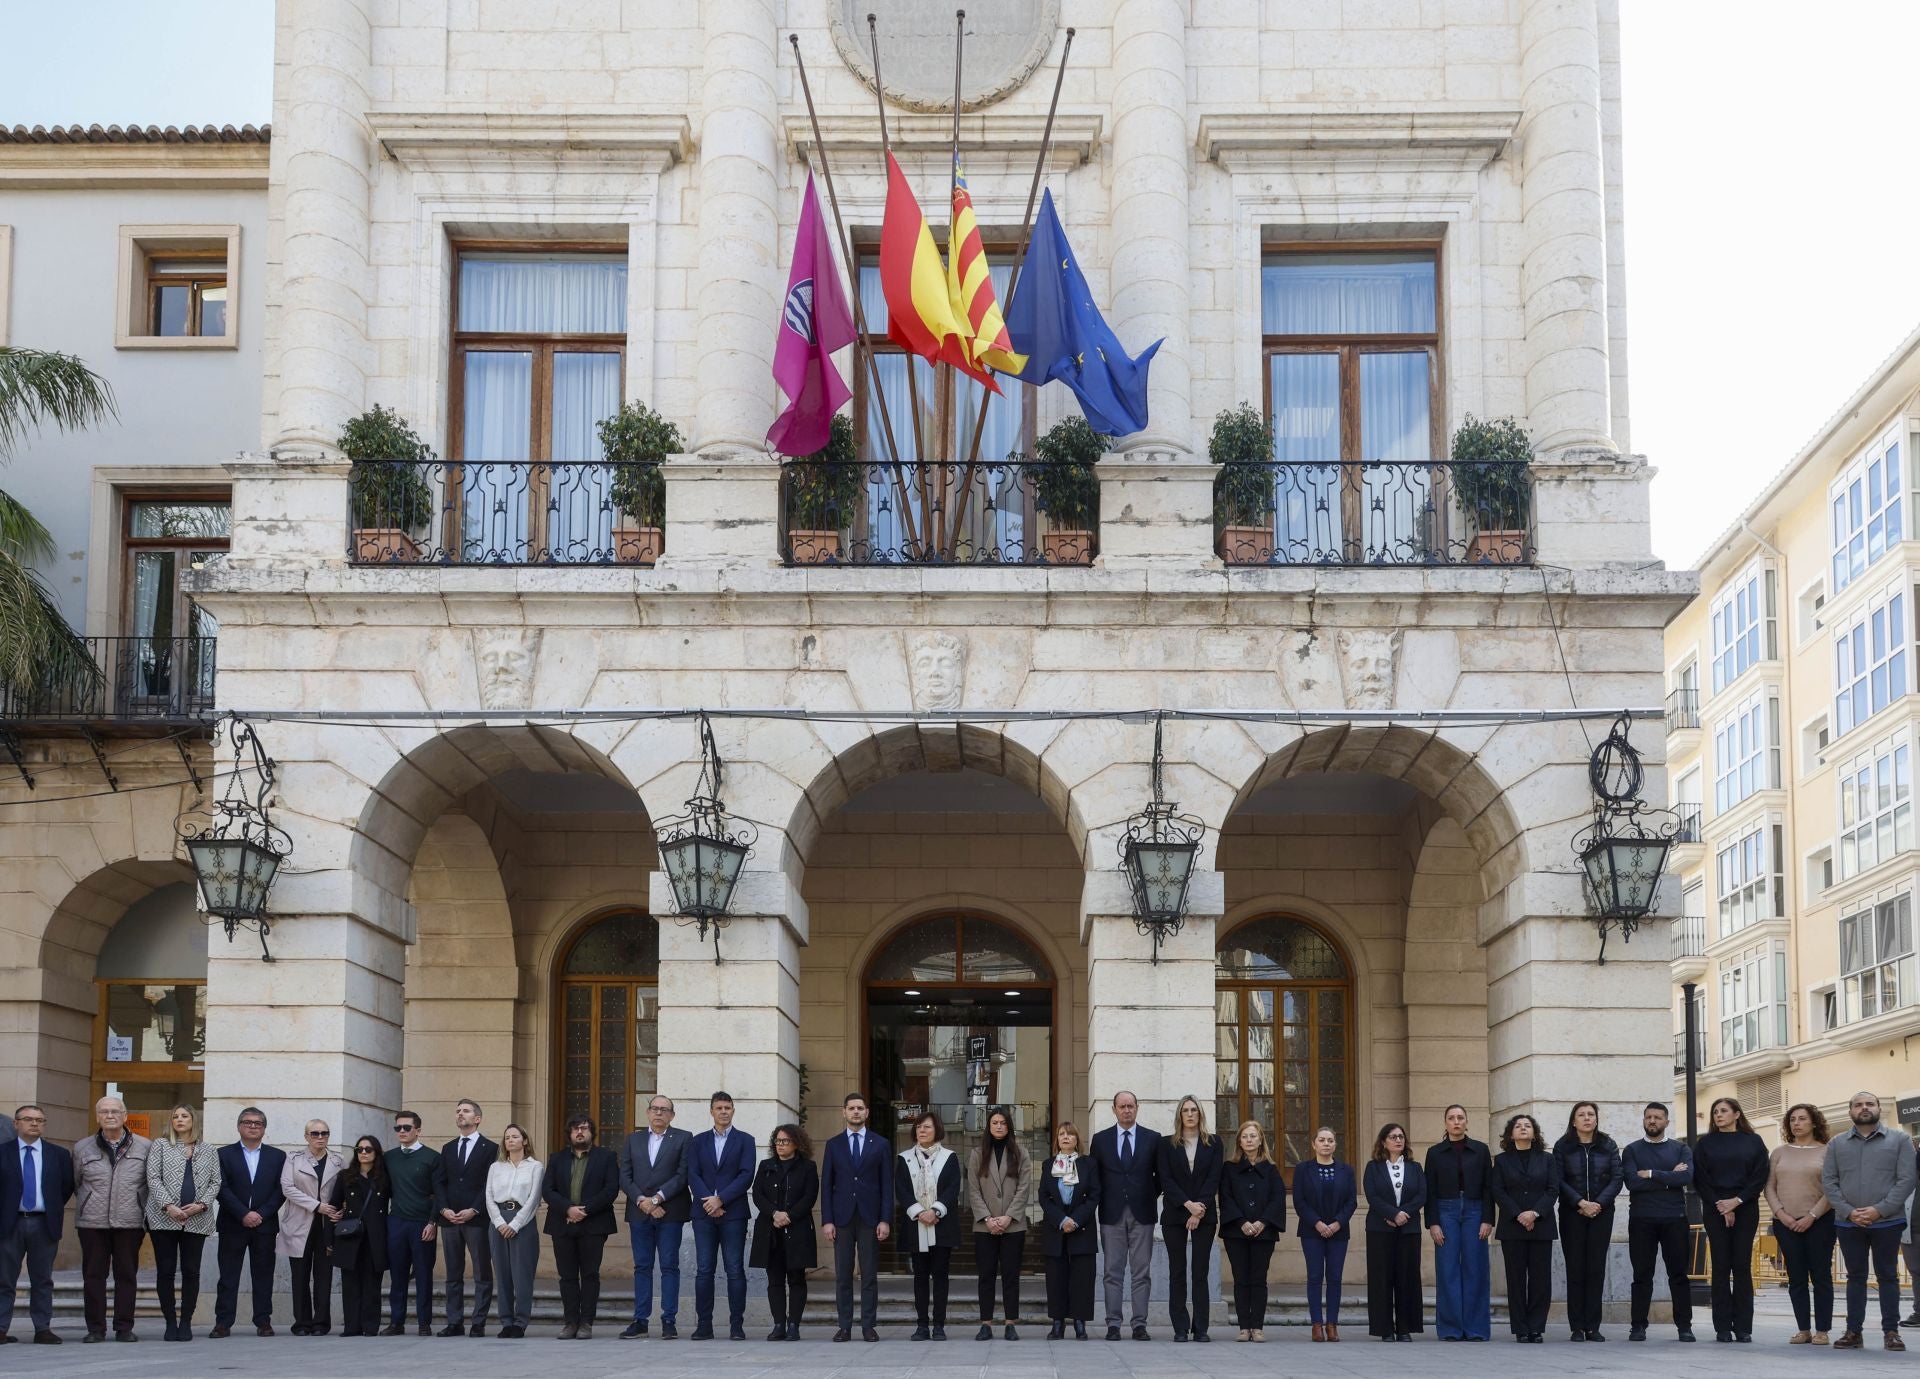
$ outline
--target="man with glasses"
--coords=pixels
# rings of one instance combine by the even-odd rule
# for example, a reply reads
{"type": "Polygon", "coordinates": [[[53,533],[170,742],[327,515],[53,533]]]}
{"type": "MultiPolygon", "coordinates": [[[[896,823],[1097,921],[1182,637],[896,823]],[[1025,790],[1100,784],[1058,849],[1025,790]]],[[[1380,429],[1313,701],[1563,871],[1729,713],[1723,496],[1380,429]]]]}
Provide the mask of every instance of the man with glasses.
{"type": "Polygon", "coordinates": [[[61,1337],[52,1330],[53,1268],[67,1201],[74,1195],[75,1183],[71,1156],[65,1148],[44,1141],[45,1114],[42,1108],[31,1104],[18,1108],[13,1117],[14,1139],[0,1144],[0,1345],[18,1340],[9,1334],[21,1266],[24,1260],[29,1276],[29,1310],[35,1344],[60,1345],[61,1337]]]}
{"type": "Polygon", "coordinates": [[[135,1341],[134,1320],[139,1253],[146,1234],[147,1158],[151,1141],[126,1128],[127,1107],[119,1097],[108,1095],[95,1104],[98,1132],[78,1142],[73,1157],[76,1186],[76,1223],[81,1247],[86,1343],[106,1341],[108,1273],[113,1282],[112,1326],[116,1341],[135,1341]]]}
{"type": "Polygon", "coordinates": [[[493,1228],[484,1207],[484,1194],[489,1170],[498,1157],[498,1145],[480,1133],[482,1107],[470,1098],[456,1102],[455,1117],[458,1134],[441,1148],[433,1177],[435,1199],[447,1248],[445,1255],[447,1325],[437,1334],[442,1337],[465,1335],[483,1338],[493,1295],[492,1250],[493,1228]],[[474,1306],[470,1319],[464,1321],[465,1278],[468,1261],[472,1261],[475,1279],[474,1306]]]}
{"type": "Polygon", "coordinates": [[[330,1126],[316,1118],[305,1125],[305,1150],[288,1155],[282,1173],[282,1202],[277,1249],[290,1260],[294,1324],[290,1330],[295,1336],[327,1335],[331,1329],[332,1259],[326,1248],[326,1230],[322,1223],[338,1221],[343,1212],[331,1203],[334,1184],[345,1164],[332,1149],[330,1126]]]}
{"type": "Polygon", "coordinates": [[[597,1126],[590,1116],[576,1114],[567,1121],[568,1150],[555,1154],[547,1166],[541,1190],[547,1209],[545,1233],[550,1237],[560,1284],[563,1318],[559,1339],[590,1340],[599,1302],[601,1262],[606,1242],[616,1229],[612,1206],[619,1193],[619,1168],[616,1154],[596,1145],[597,1126]]]}
{"type": "Polygon", "coordinates": [[[389,1297],[390,1323],[379,1333],[384,1336],[404,1335],[409,1277],[414,1284],[416,1325],[419,1336],[432,1336],[431,1318],[433,1281],[439,1213],[434,1185],[440,1157],[438,1152],[420,1142],[421,1120],[416,1112],[405,1109],[396,1115],[394,1125],[397,1147],[383,1157],[392,1195],[386,1228],[387,1261],[391,1274],[389,1297]]]}
{"type": "Polygon", "coordinates": [[[275,1244],[279,1226],[279,1213],[284,1200],[281,1184],[287,1157],[284,1151],[263,1142],[268,1119],[258,1107],[243,1108],[237,1122],[239,1140],[218,1150],[221,1180],[216,1221],[218,1272],[213,1339],[227,1338],[236,1317],[240,1272],[243,1260],[248,1264],[252,1284],[252,1317],[257,1336],[273,1336],[272,1307],[275,1244]]]}
{"type": "Polygon", "coordinates": [[[646,1335],[653,1298],[653,1275],[657,1260],[660,1277],[660,1334],[663,1339],[674,1339],[680,1283],[680,1251],[683,1232],[691,1217],[692,1203],[689,1182],[691,1134],[672,1126],[674,1108],[671,1099],[657,1094],[648,1102],[648,1128],[630,1133],[619,1152],[619,1178],[627,1200],[626,1213],[634,1262],[635,1289],[633,1319],[620,1338],[633,1339],[646,1335]]]}

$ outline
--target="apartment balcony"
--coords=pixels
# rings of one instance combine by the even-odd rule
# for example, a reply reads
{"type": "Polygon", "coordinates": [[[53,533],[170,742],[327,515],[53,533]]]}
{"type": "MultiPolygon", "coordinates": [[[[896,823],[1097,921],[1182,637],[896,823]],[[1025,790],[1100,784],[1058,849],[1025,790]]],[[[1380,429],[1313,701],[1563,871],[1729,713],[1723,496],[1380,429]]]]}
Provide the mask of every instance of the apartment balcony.
{"type": "Polygon", "coordinates": [[[1677,845],[1691,845],[1704,843],[1704,804],[1697,801],[1683,801],[1672,806],[1679,822],[1673,841],[1677,845]]]}
{"type": "Polygon", "coordinates": [[[24,730],[72,733],[102,729],[162,732],[210,717],[215,707],[216,637],[96,637],[83,639],[97,672],[48,679],[26,694],[0,690],[0,732],[17,733],[24,730]]]}
{"type": "Polygon", "coordinates": [[[1701,727],[1700,706],[1700,693],[1697,687],[1689,686],[1671,690],[1665,704],[1668,734],[1686,730],[1697,730],[1701,727]]]}
{"type": "MultiPolygon", "coordinates": [[[[1687,1042],[1685,1032],[1680,1032],[1673,1035],[1674,1047],[1674,1074],[1676,1078],[1684,1078],[1687,1071],[1687,1042]]],[[[1693,1070],[1697,1073],[1703,1071],[1707,1065],[1707,1042],[1704,1030],[1695,1030],[1693,1070]]]]}
{"type": "Polygon", "coordinates": [[[1673,980],[1677,983],[1696,981],[1706,973],[1707,921],[1705,915],[1681,915],[1671,922],[1671,960],[1673,968],[1673,980]]]}

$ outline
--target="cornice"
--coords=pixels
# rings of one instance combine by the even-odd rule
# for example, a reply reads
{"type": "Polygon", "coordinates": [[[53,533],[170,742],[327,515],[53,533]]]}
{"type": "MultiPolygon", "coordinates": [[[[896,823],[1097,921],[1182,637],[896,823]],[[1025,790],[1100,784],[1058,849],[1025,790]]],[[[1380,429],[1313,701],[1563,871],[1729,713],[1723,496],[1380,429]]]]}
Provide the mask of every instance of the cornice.
{"type": "Polygon", "coordinates": [[[267,187],[270,146],[264,142],[100,142],[11,142],[0,145],[0,188],[11,190],[112,189],[263,190],[267,187]]]}
{"type": "Polygon", "coordinates": [[[492,155],[535,155],[553,158],[618,155],[627,160],[651,161],[655,173],[691,156],[695,147],[690,123],[684,115],[668,113],[522,113],[514,112],[376,111],[366,117],[373,136],[390,156],[407,167],[420,168],[492,155]]]}
{"type": "Polygon", "coordinates": [[[1203,158],[1234,172],[1263,172],[1352,154],[1373,155],[1392,154],[1453,166],[1468,164],[1483,165],[1506,151],[1521,118],[1518,107],[1420,107],[1360,109],[1303,105],[1262,112],[1213,112],[1200,117],[1196,147],[1203,158]]]}
{"type": "MultiPolygon", "coordinates": [[[[1040,150],[1046,122],[1042,114],[991,110],[961,114],[959,123],[962,158],[969,171],[989,164],[1030,167],[1040,150]]],[[[910,159],[937,158],[944,162],[951,152],[954,122],[951,115],[893,113],[888,126],[894,152],[904,165],[910,159]]],[[[823,115],[820,119],[820,139],[832,158],[878,162],[883,151],[879,125],[871,113],[857,116],[823,115]]],[[[1051,171],[1067,170],[1092,161],[1104,128],[1101,115],[1063,112],[1055,120],[1048,162],[1051,171]]],[[[813,161],[817,148],[810,119],[803,114],[790,114],[784,118],[785,143],[795,161],[813,161]]]]}

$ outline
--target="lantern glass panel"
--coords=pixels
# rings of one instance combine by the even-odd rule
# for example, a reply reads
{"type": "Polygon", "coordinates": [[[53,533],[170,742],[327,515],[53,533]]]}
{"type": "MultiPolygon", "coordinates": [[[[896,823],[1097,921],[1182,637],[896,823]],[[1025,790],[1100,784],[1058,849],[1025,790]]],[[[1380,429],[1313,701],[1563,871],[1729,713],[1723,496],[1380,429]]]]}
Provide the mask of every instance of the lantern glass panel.
{"type": "Polygon", "coordinates": [[[1128,858],[1135,892],[1149,919],[1179,919],[1183,914],[1185,897],[1198,847],[1197,843],[1151,840],[1140,840],[1130,845],[1128,858]]]}
{"type": "Polygon", "coordinates": [[[188,841],[187,847],[201,891],[203,908],[209,913],[222,918],[241,916],[242,842],[237,838],[201,838],[188,841]]]}

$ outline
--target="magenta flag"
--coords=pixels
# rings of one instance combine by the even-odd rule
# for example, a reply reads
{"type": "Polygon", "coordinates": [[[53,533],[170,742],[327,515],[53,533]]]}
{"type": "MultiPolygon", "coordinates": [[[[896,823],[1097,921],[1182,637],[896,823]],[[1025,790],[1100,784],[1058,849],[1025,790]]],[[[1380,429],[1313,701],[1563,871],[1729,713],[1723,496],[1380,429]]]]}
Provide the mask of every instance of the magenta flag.
{"type": "Polygon", "coordinates": [[[828,442],[832,417],[851,397],[850,391],[831,360],[832,353],[855,341],[855,331],[817,199],[814,178],[810,173],[803,201],[789,283],[782,307],[772,371],[775,382],[790,401],[768,432],[768,443],[778,454],[793,457],[815,454],[828,442]]]}

